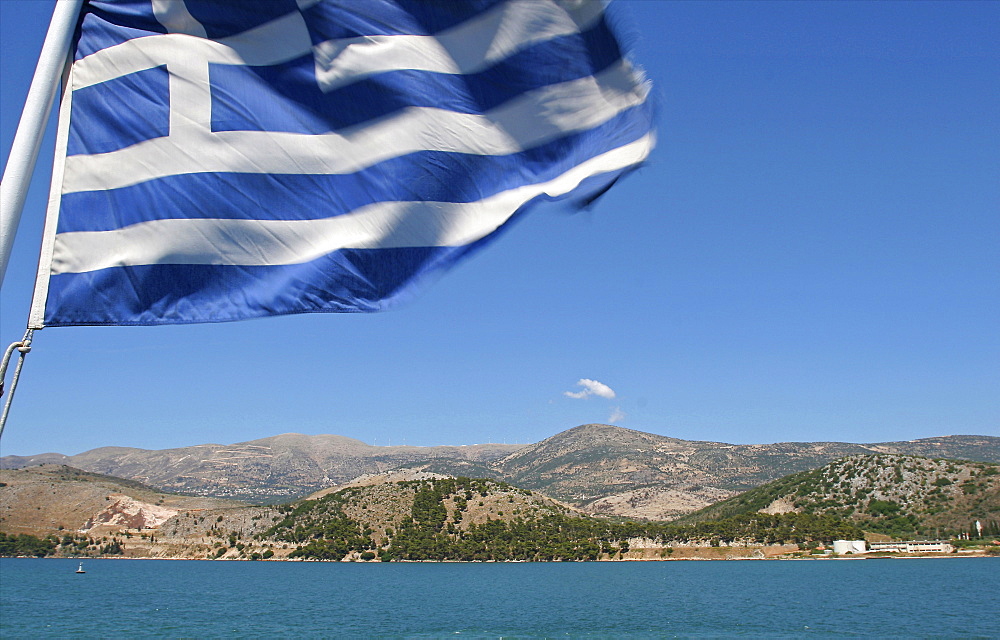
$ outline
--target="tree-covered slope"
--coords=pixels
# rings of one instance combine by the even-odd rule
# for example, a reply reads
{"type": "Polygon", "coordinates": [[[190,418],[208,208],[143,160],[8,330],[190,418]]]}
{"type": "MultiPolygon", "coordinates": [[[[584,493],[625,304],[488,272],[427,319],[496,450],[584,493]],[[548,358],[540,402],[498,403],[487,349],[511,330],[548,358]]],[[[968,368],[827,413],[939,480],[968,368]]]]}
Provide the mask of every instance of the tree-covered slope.
{"type": "Polygon", "coordinates": [[[977,520],[990,532],[1000,533],[1000,464],[886,454],[848,456],[814,470],[793,474],[713,505],[680,519],[677,523],[695,523],[762,511],[774,513],[791,512],[828,515],[849,520],[866,531],[900,537],[924,536],[931,537],[953,536],[968,532],[977,520]]]}
{"type": "Polygon", "coordinates": [[[859,536],[859,529],[834,517],[809,514],[746,514],[716,522],[703,522],[686,526],[659,522],[621,522],[584,515],[532,492],[495,480],[461,478],[439,478],[352,487],[277,509],[285,516],[257,538],[294,547],[291,558],[334,560],[349,558],[364,560],[593,560],[617,557],[636,545],[664,549],[674,545],[764,544],[832,541],[836,538],[859,536]]]}

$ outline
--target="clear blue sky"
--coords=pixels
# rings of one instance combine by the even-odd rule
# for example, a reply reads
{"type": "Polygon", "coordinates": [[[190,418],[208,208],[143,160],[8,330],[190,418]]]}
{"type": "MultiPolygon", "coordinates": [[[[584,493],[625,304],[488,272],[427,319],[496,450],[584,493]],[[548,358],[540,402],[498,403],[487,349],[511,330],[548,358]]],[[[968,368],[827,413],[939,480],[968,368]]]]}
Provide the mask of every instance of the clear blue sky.
{"type": "MultiPolygon", "coordinates": [[[[237,323],[175,327],[53,328],[36,334],[0,453],[26,455],[50,451],[71,454],[107,444],[155,449],[206,443],[233,443],[287,432],[341,434],[377,444],[431,445],[537,441],[582,423],[605,422],[673,437],[743,443],[831,440],[869,442],[958,434],[1000,435],[1000,24],[998,2],[665,2],[632,0],[619,3],[624,27],[660,98],[660,143],[647,166],[622,181],[589,211],[541,210],[529,215],[492,246],[445,276],[407,307],[383,314],[294,316],[237,323]],[[596,380],[614,391],[614,398],[582,393],[581,379],[596,380]]],[[[1,0],[0,7],[2,70],[2,145],[5,161],[52,2],[1,0]]],[[[52,134],[43,150],[0,303],[0,340],[19,340],[25,322],[51,162],[52,134]]]]}

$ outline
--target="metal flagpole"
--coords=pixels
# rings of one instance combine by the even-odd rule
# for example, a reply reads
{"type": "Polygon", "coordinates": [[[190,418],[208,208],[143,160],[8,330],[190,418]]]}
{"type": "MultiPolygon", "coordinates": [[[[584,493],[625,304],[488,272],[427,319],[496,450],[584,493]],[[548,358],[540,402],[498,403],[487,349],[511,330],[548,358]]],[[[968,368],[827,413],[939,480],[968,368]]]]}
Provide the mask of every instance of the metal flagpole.
{"type": "Polygon", "coordinates": [[[47,121],[65,63],[83,0],[56,0],[56,4],[25,103],[0,185],[0,285],[2,285],[25,200],[47,121]]]}
{"type": "MultiPolygon", "coordinates": [[[[56,0],[51,21],[42,47],[0,184],[0,285],[2,285],[46,125],[67,59],[83,0],[56,0]]],[[[29,329],[22,340],[9,346],[0,362],[0,397],[4,396],[4,385],[7,367],[15,349],[19,352],[17,365],[0,414],[0,437],[3,432],[25,356],[30,350],[33,330],[29,329]]]]}

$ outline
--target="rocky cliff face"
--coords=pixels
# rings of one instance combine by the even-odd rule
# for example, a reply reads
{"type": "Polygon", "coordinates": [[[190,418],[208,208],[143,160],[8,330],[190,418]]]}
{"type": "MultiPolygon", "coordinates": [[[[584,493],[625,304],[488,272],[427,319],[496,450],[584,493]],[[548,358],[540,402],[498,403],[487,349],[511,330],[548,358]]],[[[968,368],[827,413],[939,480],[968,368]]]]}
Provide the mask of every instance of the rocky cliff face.
{"type": "Polygon", "coordinates": [[[105,526],[116,528],[135,529],[139,530],[157,528],[172,517],[177,516],[178,510],[140,501],[123,494],[109,494],[106,499],[110,504],[87,520],[79,530],[82,533],[91,533],[100,527],[105,526]]]}

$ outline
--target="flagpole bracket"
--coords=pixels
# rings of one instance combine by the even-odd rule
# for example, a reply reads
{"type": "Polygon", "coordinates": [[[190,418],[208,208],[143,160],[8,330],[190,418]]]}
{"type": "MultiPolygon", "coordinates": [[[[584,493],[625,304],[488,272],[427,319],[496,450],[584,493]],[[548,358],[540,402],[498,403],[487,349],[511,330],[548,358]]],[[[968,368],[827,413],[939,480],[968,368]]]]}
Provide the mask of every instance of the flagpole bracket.
{"type": "Polygon", "coordinates": [[[0,398],[5,392],[5,379],[9,362],[15,350],[19,352],[18,360],[7,397],[0,415],[0,438],[2,436],[18,381],[23,365],[25,357],[31,350],[31,343],[34,330],[29,328],[20,342],[11,343],[6,350],[0,363],[0,398]]]}

